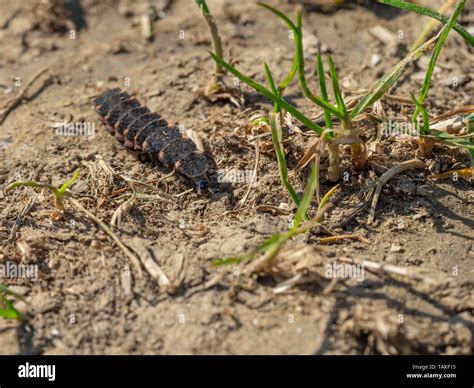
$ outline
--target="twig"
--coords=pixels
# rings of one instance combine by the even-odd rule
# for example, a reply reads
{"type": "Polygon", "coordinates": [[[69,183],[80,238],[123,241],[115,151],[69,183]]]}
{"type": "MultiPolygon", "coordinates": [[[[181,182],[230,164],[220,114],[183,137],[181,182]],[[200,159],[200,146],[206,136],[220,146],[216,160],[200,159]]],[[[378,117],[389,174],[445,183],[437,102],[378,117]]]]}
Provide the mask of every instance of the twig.
{"type": "Polygon", "coordinates": [[[257,177],[258,168],[260,157],[260,152],[259,141],[257,137],[255,140],[255,154],[256,152],[255,160],[255,164],[253,173],[252,178],[247,191],[244,196],[239,203],[239,208],[242,208],[247,200],[252,188],[253,188],[255,181],[257,177]]]}
{"type": "Polygon", "coordinates": [[[343,239],[355,239],[367,244],[371,244],[369,240],[359,235],[355,234],[347,234],[345,235],[339,235],[322,238],[318,239],[318,242],[323,244],[324,243],[329,243],[343,239]]]}
{"type": "Polygon", "coordinates": [[[128,200],[127,200],[118,207],[114,212],[111,219],[110,224],[114,226],[120,226],[122,218],[123,213],[128,213],[130,209],[131,209],[136,198],[136,194],[134,191],[133,193],[128,200]]]}
{"type": "Polygon", "coordinates": [[[21,8],[17,8],[4,22],[1,26],[0,24],[0,30],[8,28],[10,24],[17,16],[21,14],[21,8]]]}
{"type": "Polygon", "coordinates": [[[189,189],[185,191],[178,194],[174,195],[174,197],[178,198],[183,196],[193,191],[194,189],[192,188],[190,189],[189,189]]]}
{"type": "Polygon", "coordinates": [[[474,112],[474,105],[469,105],[471,106],[467,106],[455,109],[440,115],[430,120],[430,124],[433,124],[441,121],[455,115],[463,115],[467,114],[472,113],[474,112]]]}
{"type": "Polygon", "coordinates": [[[383,272],[397,275],[405,277],[409,277],[416,280],[424,281],[428,283],[436,283],[434,279],[430,278],[425,275],[415,273],[407,268],[403,268],[398,266],[366,260],[359,261],[352,258],[342,257],[337,259],[339,261],[354,264],[358,264],[363,266],[365,270],[366,269],[372,272],[377,273],[383,272]]]}
{"type": "MultiPolygon", "coordinates": [[[[40,76],[48,71],[48,69],[43,69],[32,78],[20,93],[20,94],[8,103],[0,115],[0,125],[4,122],[9,113],[15,109],[25,98],[26,93],[33,84],[40,76]]],[[[49,79],[42,84],[45,85],[51,80],[49,79]]]]}
{"type": "MultiPolygon", "coordinates": [[[[389,169],[379,178],[377,179],[368,186],[361,195],[365,197],[361,201],[361,203],[357,205],[355,209],[350,213],[344,217],[343,221],[338,224],[337,227],[341,228],[343,227],[353,220],[356,216],[362,212],[369,206],[369,202],[373,195],[376,188],[381,182],[382,177],[387,174],[388,174],[391,169],[389,169]]],[[[382,186],[390,179],[395,175],[391,175],[386,181],[382,183],[382,186]]],[[[415,160],[410,160],[401,164],[413,162],[415,160]]],[[[426,166],[423,162],[423,167],[427,167],[426,166]]],[[[393,168],[400,166],[401,165],[397,165],[393,168]]],[[[410,168],[415,168],[413,167],[407,167],[410,168]]],[[[400,173],[401,171],[396,172],[400,173]]]]}
{"type": "Polygon", "coordinates": [[[155,260],[154,261],[153,253],[149,248],[147,251],[148,255],[144,257],[140,256],[141,261],[147,271],[157,282],[161,289],[167,291],[170,286],[170,282],[168,278],[164,272],[155,260]]]}
{"type": "Polygon", "coordinates": [[[385,184],[386,183],[395,176],[406,170],[414,168],[426,168],[425,163],[416,159],[406,161],[394,166],[385,172],[381,177],[377,179],[377,184],[371,207],[368,220],[368,224],[371,224],[373,222],[375,215],[375,209],[382,189],[385,184]]]}
{"type": "Polygon", "coordinates": [[[69,195],[68,200],[78,209],[83,212],[92,220],[107,234],[111,237],[114,241],[130,259],[136,268],[139,275],[142,276],[142,270],[140,262],[136,256],[105,223],[88,210],[78,201],[69,195]]]}

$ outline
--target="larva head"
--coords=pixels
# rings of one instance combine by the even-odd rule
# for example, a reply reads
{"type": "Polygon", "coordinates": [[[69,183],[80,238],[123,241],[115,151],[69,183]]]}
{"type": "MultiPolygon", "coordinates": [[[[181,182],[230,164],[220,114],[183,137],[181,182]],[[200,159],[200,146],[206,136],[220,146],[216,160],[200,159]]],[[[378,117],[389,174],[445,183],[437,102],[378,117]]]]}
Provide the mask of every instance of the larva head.
{"type": "Polygon", "coordinates": [[[207,190],[209,186],[209,182],[206,174],[208,170],[209,166],[206,157],[202,153],[198,151],[194,151],[185,155],[183,158],[175,163],[175,168],[183,175],[196,183],[196,187],[198,191],[203,191],[207,190]]]}
{"type": "Polygon", "coordinates": [[[199,193],[203,191],[206,191],[209,187],[209,182],[207,176],[202,176],[196,179],[195,178],[196,188],[198,192],[199,193]]]}

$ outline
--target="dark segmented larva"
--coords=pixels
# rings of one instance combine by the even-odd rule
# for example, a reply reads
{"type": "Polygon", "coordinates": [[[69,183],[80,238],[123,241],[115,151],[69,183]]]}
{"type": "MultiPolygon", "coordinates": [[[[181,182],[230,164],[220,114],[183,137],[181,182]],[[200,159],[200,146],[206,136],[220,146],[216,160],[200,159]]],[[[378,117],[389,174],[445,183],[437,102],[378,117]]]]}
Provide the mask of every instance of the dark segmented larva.
{"type": "Polygon", "coordinates": [[[182,134],[176,126],[170,126],[159,114],[151,112],[147,107],[141,105],[136,98],[118,88],[114,88],[103,93],[94,100],[95,109],[111,134],[128,148],[147,154],[152,161],[157,161],[168,167],[173,167],[182,175],[190,179],[196,183],[198,190],[206,190],[208,186],[207,172],[209,167],[207,160],[203,153],[198,150],[194,142],[182,134]]]}

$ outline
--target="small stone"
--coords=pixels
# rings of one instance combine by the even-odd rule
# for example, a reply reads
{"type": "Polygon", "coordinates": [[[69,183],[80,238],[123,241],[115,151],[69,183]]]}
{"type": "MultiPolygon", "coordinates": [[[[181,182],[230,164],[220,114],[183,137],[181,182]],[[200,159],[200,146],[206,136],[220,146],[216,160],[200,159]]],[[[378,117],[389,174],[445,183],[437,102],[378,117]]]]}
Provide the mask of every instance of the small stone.
{"type": "Polygon", "coordinates": [[[372,67],[376,66],[377,65],[381,62],[381,58],[379,54],[373,53],[371,57],[371,58],[370,62],[372,67]]]}
{"type": "Polygon", "coordinates": [[[404,250],[402,246],[400,245],[398,245],[394,243],[391,245],[390,252],[403,252],[404,250]]]}
{"type": "Polygon", "coordinates": [[[441,334],[445,334],[449,333],[450,329],[450,324],[448,322],[444,322],[439,325],[439,331],[441,334]]]}
{"type": "Polygon", "coordinates": [[[90,246],[91,248],[96,250],[100,250],[102,246],[101,242],[98,240],[92,240],[90,246]]]}
{"type": "Polygon", "coordinates": [[[60,265],[60,261],[55,257],[53,257],[49,260],[48,265],[48,267],[53,270],[54,270],[58,269],[60,265]]]}
{"type": "Polygon", "coordinates": [[[384,27],[380,25],[376,25],[369,30],[370,35],[371,35],[385,45],[390,46],[390,45],[394,45],[396,40],[395,35],[390,31],[384,27]]]}

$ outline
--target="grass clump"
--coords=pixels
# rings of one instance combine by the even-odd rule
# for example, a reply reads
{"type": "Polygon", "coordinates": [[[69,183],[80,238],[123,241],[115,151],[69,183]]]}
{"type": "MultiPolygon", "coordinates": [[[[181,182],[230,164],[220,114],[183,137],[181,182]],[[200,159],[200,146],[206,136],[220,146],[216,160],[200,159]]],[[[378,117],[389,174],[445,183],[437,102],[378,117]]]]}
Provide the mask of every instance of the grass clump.
{"type": "Polygon", "coordinates": [[[14,182],[7,186],[5,191],[8,192],[20,187],[24,186],[38,188],[45,188],[52,192],[55,198],[55,205],[56,209],[62,212],[64,211],[64,198],[71,195],[68,189],[77,179],[79,175],[79,170],[76,170],[74,173],[72,178],[68,180],[58,188],[51,185],[39,182],[33,181],[18,181],[14,182]]]}
{"type": "MultiPolygon", "coordinates": [[[[423,124],[421,132],[422,135],[431,135],[428,113],[423,109],[423,103],[426,98],[427,97],[435,67],[443,45],[456,22],[466,3],[466,0],[459,0],[452,16],[447,21],[438,39],[431,55],[429,63],[421,90],[417,99],[413,98],[416,106],[415,112],[413,113],[412,122],[415,128],[417,127],[419,114],[421,113],[423,118],[423,124]]],[[[420,136],[419,139],[419,145],[422,152],[425,156],[429,156],[434,145],[433,139],[420,136]]]]}
{"type": "Polygon", "coordinates": [[[286,233],[273,235],[246,255],[228,258],[216,261],[215,265],[237,263],[254,258],[262,253],[269,262],[277,255],[284,243],[299,233],[304,233],[321,220],[324,204],[333,191],[329,191],[320,202],[316,215],[308,223],[309,227],[302,227],[301,223],[307,217],[309,205],[315,192],[318,192],[319,182],[318,173],[320,148],[311,146],[311,157],[304,156],[305,164],[316,156],[307,187],[300,201],[288,179],[287,165],[282,147],[281,119],[283,110],[289,113],[319,137],[319,143],[326,145],[329,157],[329,179],[334,182],[340,179],[340,168],[339,145],[349,144],[352,151],[352,166],[355,171],[363,169],[367,161],[366,147],[360,136],[363,129],[357,126],[360,117],[392,88],[409,66],[426,53],[432,51],[429,65],[424,82],[418,97],[411,96],[416,110],[411,120],[419,132],[419,144],[424,154],[428,155],[433,147],[434,141],[440,141],[453,145],[467,148],[474,161],[474,155],[472,135],[474,124],[469,120],[468,136],[456,136],[431,128],[429,115],[423,105],[428,93],[434,68],[442,47],[452,29],[456,30],[472,47],[473,37],[456,22],[467,1],[459,0],[453,14],[449,18],[426,8],[394,0],[379,0],[379,2],[414,11],[434,18],[446,24],[438,34],[421,45],[417,44],[411,52],[394,66],[376,82],[374,86],[361,98],[353,109],[349,110],[346,106],[335,65],[330,55],[327,59],[335,103],[331,103],[328,95],[323,60],[319,52],[316,58],[320,95],[313,93],[308,86],[305,73],[305,65],[301,11],[297,12],[296,23],[282,12],[267,4],[259,4],[283,20],[293,33],[295,48],[293,66],[283,82],[277,87],[267,63],[264,71],[269,84],[269,89],[247,76],[228,63],[216,52],[210,54],[214,61],[246,84],[274,102],[274,111],[265,122],[271,127],[273,143],[277,156],[282,183],[289,193],[297,207],[293,225],[286,233]],[[305,97],[323,110],[325,129],[314,122],[283,98],[283,91],[292,81],[297,72],[301,91],[305,97]],[[421,127],[417,124],[421,114],[421,127]]]}

